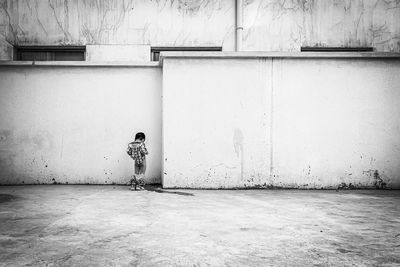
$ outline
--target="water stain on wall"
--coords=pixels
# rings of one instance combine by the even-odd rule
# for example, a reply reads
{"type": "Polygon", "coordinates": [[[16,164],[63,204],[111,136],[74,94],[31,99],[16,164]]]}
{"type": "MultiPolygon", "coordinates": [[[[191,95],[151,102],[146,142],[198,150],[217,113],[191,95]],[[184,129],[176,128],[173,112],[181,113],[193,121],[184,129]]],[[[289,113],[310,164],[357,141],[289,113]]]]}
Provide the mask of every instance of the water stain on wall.
{"type": "Polygon", "coordinates": [[[244,137],[242,132],[239,128],[235,128],[233,138],[233,143],[235,152],[238,158],[239,157],[240,157],[241,171],[241,177],[243,180],[244,172],[244,137]]]}
{"type": "Polygon", "coordinates": [[[15,169],[15,159],[17,156],[18,148],[16,144],[15,144],[13,131],[8,129],[2,129],[0,132],[0,184],[4,183],[14,175],[15,169]]]}
{"type": "Polygon", "coordinates": [[[382,189],[386,188],[386,182],[384,182],[379,173],[378,170],[375,170],[374,173],[374,186],[378,189],[382,189]]]}

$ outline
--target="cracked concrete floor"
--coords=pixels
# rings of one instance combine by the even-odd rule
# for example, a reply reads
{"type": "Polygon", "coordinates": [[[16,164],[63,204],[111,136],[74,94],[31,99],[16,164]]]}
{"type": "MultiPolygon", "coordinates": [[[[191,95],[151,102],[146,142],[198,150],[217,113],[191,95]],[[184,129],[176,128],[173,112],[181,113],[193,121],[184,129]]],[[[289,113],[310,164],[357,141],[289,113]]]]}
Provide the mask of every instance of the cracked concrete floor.
{"type": "Polygon", "coordinates": [[[224,266],[308,266],[312,265],[327,266],[400,266],[400,191],[359,191],[243,190],[164,190],[130,191],[124,186],[88,186],[46,185],[40,186],[0,186],[0,265],[5,266],[224,266]]]}

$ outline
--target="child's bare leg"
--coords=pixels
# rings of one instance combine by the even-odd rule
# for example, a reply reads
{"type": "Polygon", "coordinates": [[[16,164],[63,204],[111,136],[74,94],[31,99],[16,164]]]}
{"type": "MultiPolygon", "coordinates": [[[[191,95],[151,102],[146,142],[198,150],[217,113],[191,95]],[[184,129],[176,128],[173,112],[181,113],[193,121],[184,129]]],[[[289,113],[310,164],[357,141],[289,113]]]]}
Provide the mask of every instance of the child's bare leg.
{"type": "Polygon", "coordinates": [[[134,172],[135,174],[133,180],[132,189],[137,190],[138,181],[139,175],[140,177],[141,166],[137,164],[136,163],[135,161],[135,168],[134,172]]]}
{"type": "Polygon", "coordinates": [[[146,162],[144,161],[142,165],[141,165],[139,170],[140,176],[139,174],[138,184],[140,189],[144,189],[145,182],[144,178],[146,167],[146,162]]]}
{"type": "Polygon", "coordinates": [[[130,181],[130,190],[136,190],[136,186],[137,182],[136,175],[133,175],[133,177],[130,181]]]}
{"type": "Polygon", "coordinates": [[[141,171],[141,165],[140,165],[135,162],[135,172],[134,170],[135,174],[135,175],[139,175],[141,171]]]}
{"type": "Polygon", "coordinates": [[[144,176],[145,176],[146,168],[147,163],[146,165],[146,159],[144,159],[143,162],[141,172],[143,175],[144,176]]]}

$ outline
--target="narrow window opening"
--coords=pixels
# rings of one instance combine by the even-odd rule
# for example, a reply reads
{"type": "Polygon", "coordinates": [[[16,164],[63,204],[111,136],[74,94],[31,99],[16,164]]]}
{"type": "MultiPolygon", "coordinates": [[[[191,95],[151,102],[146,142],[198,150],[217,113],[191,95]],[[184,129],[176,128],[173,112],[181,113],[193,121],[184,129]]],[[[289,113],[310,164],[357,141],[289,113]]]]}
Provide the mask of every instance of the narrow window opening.
{"type": "Polygon", "coordinates": [[[151,47],[151,60],[154,61],[159,61],[160,53],[166,51],[222,51],[222,47],[151,47]]]}
{"type": "Polygon", "coordinates": [[[86,46],[15,46],[15,59],[18,61],[85,61],[86,57],[86,46]]]}
{"type": "Polygon", "coordinates": [[[301,47],[301,52],[372,52],[374,51],[373,47],[309,47],[305,46],[307,47],[301,47]]]}

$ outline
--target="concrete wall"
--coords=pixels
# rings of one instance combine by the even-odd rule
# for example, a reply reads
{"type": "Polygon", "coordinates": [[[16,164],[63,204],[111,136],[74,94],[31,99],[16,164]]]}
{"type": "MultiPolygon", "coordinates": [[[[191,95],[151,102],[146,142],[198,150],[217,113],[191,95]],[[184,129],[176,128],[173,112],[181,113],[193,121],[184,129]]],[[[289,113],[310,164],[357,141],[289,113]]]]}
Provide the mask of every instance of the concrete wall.
{"type": "Polygon", "coordinates": [[[320,1],[308,0],[255,0],[247,2],[244,13],[244,50],[249,51],[299,51],[300,46],[334,46],[343,47],[372,46],[377,51],[385,51],[400,52],[400,2],[395,0],[384,1],[376,0],[324,0],[320,1]]]}
{"type": "Polygon", "coordinates": [[[163,122],[164,168],[163,183],[165,187],[226,188],[237,187],[269,187],[312,188],[363,187],[386,186],[392,188],[400,188],[400,92],[400,59],[357,58],[300,58],[212,58],[168,57],[164,58],[163,81],[163,122]]]}
{"type": "Polygon", "coordinates": [[[336,187],[342,183],[359,187],[372,186],[381,179],[390,187],[400,189],[400,60],[383,60],[353,59],[307,60],[283,59],[274,61],[273,102],[274,100],[273,153],[274,170],[271,183],[280,186],[321,188],[319,187],[336,187]]]}
{"type": "MultiPolygon", "coordinates": [[[[47,1],[29,0],[0,0],[0,35],[4,36],[8,42],[14,45],[77,45],[100,44],[144,44],[154,46],[222,46],[224,51],[234,51],[235,29],[235,0],[207,0],[203,1],[183,0],[178,1],[170,0],[147,1],[139,0],[122,1],[118,0],[72,0],[68,1],[52,0],[47,1]]],[[[299,51],[300,46],[373,46],[378,51],[400,51],[400,2],[396,0],[327,0],[323,1],[305,0],[246,0],[244,4],[244,37],[243,46],[245,51],[299,51]]]]}
{"type": "Polygon", "coordinates": [[[13,46],[6,40],[4,36],[0,35],[0,60],[6,60],[8,61],[13,60],[13,46]]]}
{"type": "Polygon", "coordinates": [[[190,59],[178,60],[165,59],[163,69],[163,119],[164,173],[163,186],[168,187],[219,188],[240,187],[245,185],[262,184],[268,180],[270,164],[270,142],[269,138],[270,126],[270,88],[265,85],[269,79],[269,65],[261,63],[257,60],[194,60],[190,59]]]}
{"type": "Polygon", "coordinates": [[[159,182],[163,166],[163,182],[165,187],[227,188],[236,187],[256,187],[335,188],[339,186],[372,187],[385,184],[391,188],[400,188],[400,90],[400,60],[395,58],[301,58],[281,56],[276,57],[213,54],[221,58],[167,57],[163,61],[163,71],[152,62],[142,66],[89,63],[38,63],[34,66],[23,63],[0,64],[0,175],[0,184],[59,183],[125,183],[133,170],[133,164],[124,150],[136,131],[144,131],[147,135],[149,154],[148,182],[159,182]]]}
{"type": "Polygon", "coordinates": [[[150,54],[151,54],[149,45],[86,45],[86,61],[105,62],[110,61],[114,62],[117,61],[121,62],[122,61],[127,61],[146,62],[150,61],[150,54]]]}
{"type": "Polygon", "coordinates": [[[223,46],[228,50],[234,50],[234,1],[221,0],[201,1],[182,1],[166,0],[156,1],[130,0],[126,1],[114,0],[80,0],[64,1],[52,0],[48,1],[26,0],[0,0],[0,33],[5,34],[12,44],[45,44],[49,45],[68,44],[145,44],[155,46],[195,46],[218,45],[223,46]]]}
{"type": "Polygon", "coordinates": [[[161,72],[159,67],[107,66],[4,66],[0,66],[0,184],[63,183],[86,183],[95,184],[126,183],[133,172],[133,162],[126,153],[127,144],[133,139],[136,131],[144,131],[147,136],[147,145],[149,150],[147,176],[147,182],[159,182],[161,170],[161,72]]]}

